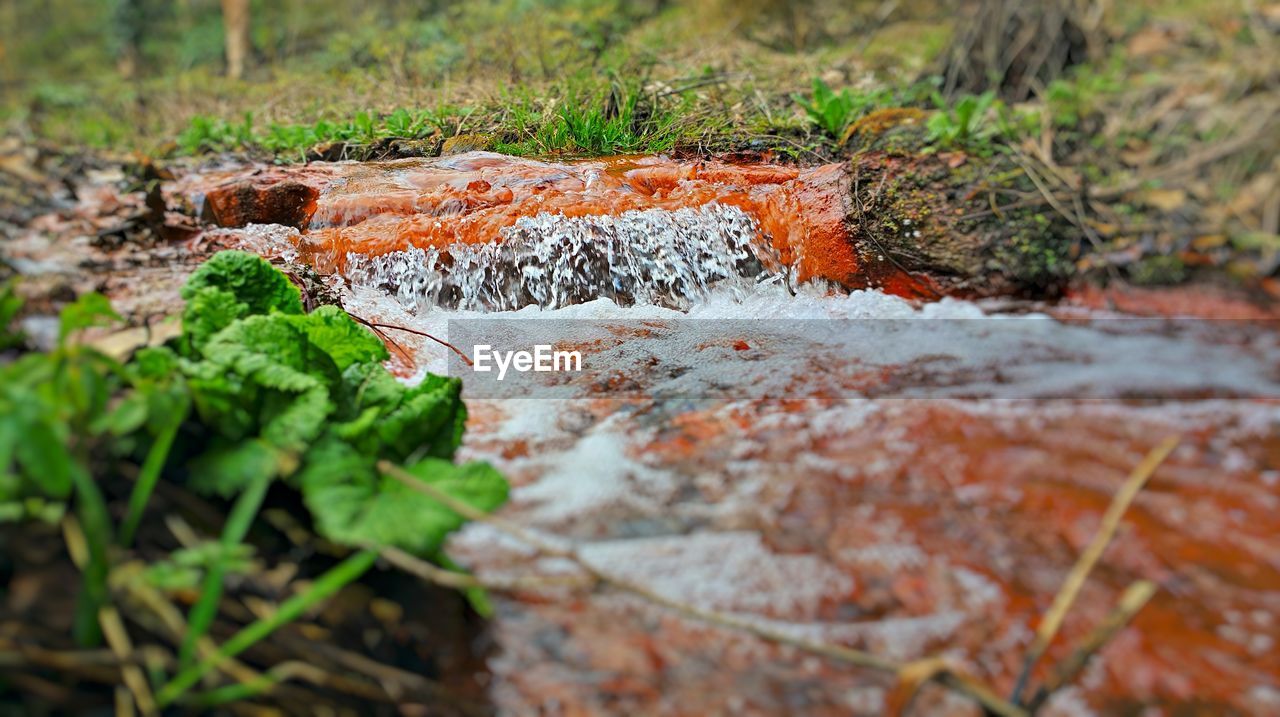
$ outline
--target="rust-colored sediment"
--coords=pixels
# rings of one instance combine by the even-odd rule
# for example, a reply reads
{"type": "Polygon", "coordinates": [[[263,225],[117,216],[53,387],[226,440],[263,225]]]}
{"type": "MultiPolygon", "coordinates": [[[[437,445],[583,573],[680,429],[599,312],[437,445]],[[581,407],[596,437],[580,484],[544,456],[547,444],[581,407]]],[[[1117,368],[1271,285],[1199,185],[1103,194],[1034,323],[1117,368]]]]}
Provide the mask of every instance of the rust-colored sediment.
{"type": "Polygon", "coordinates": [[[303,227],[302,256],[322,271],[341,271],[348,252],[374,256],[401,250],[500,241],[501,231],[523,217],[551,214],[575,217],[618,214],[632,210],[696,208],[713,202],[738,207],[753,217],[783,263],[796,268],[799,280],[826,279],[848,288],[878,287],[899,294],[928,294],[927,289],[873,254],[864,257],[852,239],[847,223],[850,212],[850,180],[846,164],[832,164],[803,169],[770,165],[744,165],[715,161],[676,161],[662,157],[619,157],[563,163],[543,162],[488,153],[471,153],[452,157],[352,164],[316,164],[294,169],[274,168],[249,174],[218,177],[218,183],[202,193],[219,224],[237,226],[249,221],[279,223],[303,227]],[[318,192],[314,202],[295,201],[310,188],[318,192]]]}
{"type": "MultiPolygon", "coordinates": [[[[973,407],[965,402],[903,401],[868,405],[802,400],[755,402],[680,412],[631,445],[633,457],[677,482],[682,505],[646,509],[643,497],[576,513],[557,529],[587,540],[630,538],[627,526],[671,525],[688,547],[681,573],[645,575],[666,585],[687,585],[700,603],[731,612],[764,582],[766,593],[790,594],[784,586],[770,586],[770,560],[727,585],[714,579],[735,555],[697,563],[692,545],[710,531],[755,531],[778,561],[813,558],[827,565],[825,587],[797,586],[821,596],[811,605],[782,601],[751,613],[816,626],[819,636],[907,660],[945,650],[950,658],[1008,695],[1036,626],[1131,468],[1164,436],[1182,434],[1182,443],[1141,492],[1031,683],[1037,685],[1112,608],[1132,580],[1153,579],[1162,589],[1129,626],[1116,636],[1047,714],[1271,714],[1280,701],[1279,565],[1274,556],[1280,529],[1272,517],[1280,500],[1280,436],[1259,423],[1276,402],[1251,402],[1219,411],[1170,405],[1149,409],[1098,402],[973,407]],[[758,486],[745,493],[729,466],[747,463],[758,486]],[[718,506],[691,518],[685,507],[704,503],[718,506]]],[[[879,715],[893,678],[818,659],[613,596],[595,594],[567,600],[521,599],[521,618],[498,621],[496,639],[521,669],[501,672],[500,704],[511,709],[555,699],[567,713],[879,715]]],[[[538,479],[537,461],[522,457],[562,449],[552,441],[526,440],[519,457],[498,459],[515,483],[538,479]]],[[[977,706],[932,687],[923,693],[911,714],[979,715],[977,706]]],[[[494,450],[493,417],[479,413],[472,422],[468,451],[487,456],[494,450]]],[[[538,513],[517,494],[507,516],[517,521],[538,513]]],[[[482,573],[495,568],[493,554],[462,553],[482,573]]],[[[527,555],[513,554],[506,569],[528,571],[527,555]]],[[[601,415],[618,410],[601,403],[601,415]]]]}

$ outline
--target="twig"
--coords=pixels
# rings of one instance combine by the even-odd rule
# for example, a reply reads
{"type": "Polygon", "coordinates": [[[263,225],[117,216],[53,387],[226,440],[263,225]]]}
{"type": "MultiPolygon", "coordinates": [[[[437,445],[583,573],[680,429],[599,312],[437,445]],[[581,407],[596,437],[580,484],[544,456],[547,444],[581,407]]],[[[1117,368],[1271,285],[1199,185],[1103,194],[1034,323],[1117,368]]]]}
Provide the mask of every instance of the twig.
{"type": "MultiPolygon", "coordinates": [[[[898,674],[903,666],[896,661],[852,648],[806,639],[762,625],[748,619],[696,606],[667,597],[639,584],[602,572],[581,556],[576,549],[557,546],[521,527],[486,513],[428,483],[390,462],[383,460],[378,462],[379,471],[438,501],[468,520],[487,524],[511,535],[544,554],[569,560],[598,582],[629,593],[688,618],[741,631],[772,642],[793,647],[859,667],[898,674]]],[[[990,712],[1006,717],[1019,717],[1027,714],[1024,710],[1004,700],[984,686],[965,676],[948,672],[937,677],[940,683],[977,701],[990,712]]]]}
{"type": "Polygon", "coordinates": [[[122,681],[133,698],[133,702],[141,714],[147,717],[158,714],[157,707],[148,682],[142,670],[132,659],[133,647],[119,613],[114,607],[107,605],[99,610],[98,618],[105,638],[110,648],[120,661],[122,681]]]}
{"type": "Polygon", "coordinates": [[[403,571],[439,586],[460,590],[476,588],[514,592],[524,590],[544,589],[550,587],[581,586],[592,581],[575,576],[521,576],[508,579],[480,578],[476,576],[439,567],[394,547],[379,547],[382,558],[403,571]]]}
{"type": "Polygon", "coordinates": [[[379,329],[390,329],[402,331],[427,338],[439,344],[448,348],[464,360],[469,366],[473,365],[472,360],[463,352],[452,344],[436,337],[426,332],[406,327],[390,324],[373,322],[355,315],[351,315],[353,319],[372,328],[379,329]]]}
{"type": "Polygon", "coordinates": [[[908,663],[902,666],[898,673],[898,683],[894,690],[887,696],[882,712],[889,717],[899,717],[905,714],[923,685],[949,670],[950,666],[946,658],[938,657],[931,657],[908,663]]]}
{"type": "MultiPolygon", "coordinates": [[[[141,606],[158,619],[163,630],[176,646],[181,643],[188,631],[182,612],[155,589],[145,583],[140,574],[143,567],[141,563],[130,563],[115,570],[112,577],[118,579],[123,589],[141,606]]],[[[220,663],[218,669],[229,677],[241,683],[251,682],[260,678],[260,673],[237,660],[227,659],[220,663]]],[[[201,657],[210,657],[216,653],[217,645],[207,635],[196,640],[196,647],[201,657]]]]}
{"type": "Polygon", "coordinates": [[[168,706],[184,694],[209,672],[217,668],[221,663],[247,649],[284,625],[296,619],[313,606],[327,599],[340,589],[360,576],[375,563],[377,555],[374,551],[362,551],[351,556],[316,579],[308,589],[290,598],[281,604],[276,612],[245,627],[220,646],[214,654],[183,670],[158,691],[156,699],[161,706],[168,706]]]}
{"type": "Polygon", "coordinates": [[[1048,699],[1055,692],[1073,681],[1084,668],[1095,653],[1110,641],[1113,636],[1127,625],[1155,594],[1157,590],[1156,584],[1150,581],[1140,580],[1130,585],[1123,594],[1118,604],[1107,616],[1077,647],[1068,658],[1059,663],[1048,680],[1038,688],[1028,705],[1028,711],[1034,714],[1048,699]]]}
{"type": "Polygon", "coordinates": [[[1025,660],[1010,700],[1018,704],[1032,670],[1056,635],[1089,575],[1105,551],[1119,526],[1120,521],[1141,488],[1179,443],[1179,436],[1168,437],[1150,451],[1131,473],[1112,500],[1093,538],[1072,568],[1037,630],[1036,637],[1025,660]]]}
{"type": "Polygon", "coordinates": [[[134,707],[134,702],[131,698],[131,692],[127,687],[121,686],[117,686],[114,693],[115,717],[134,717],[136,714],[134,707]]]}

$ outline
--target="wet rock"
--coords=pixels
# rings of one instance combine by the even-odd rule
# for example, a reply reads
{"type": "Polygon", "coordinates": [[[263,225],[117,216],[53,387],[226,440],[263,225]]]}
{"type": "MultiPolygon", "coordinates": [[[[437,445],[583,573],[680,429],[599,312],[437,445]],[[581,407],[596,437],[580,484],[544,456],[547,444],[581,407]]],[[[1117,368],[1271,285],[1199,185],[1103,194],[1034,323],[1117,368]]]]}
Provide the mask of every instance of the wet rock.
{"type": "Polygon", "coordinates": [[[205,196],[203,218],[222,227],[243,227],[249,224],[278,224],[302,229],[306,227],[315,209],[319,192],[316,187],[281,171],[263,173],[255,176],[230,180],[211,189],[205,196]]]}
{"type": "Polygon", "coordinates": [[[441,152],[442,142],[438,135],[422,139],[401,139],[393,140],[388,148],[390,156],[398,158],[419,157],[438,156],[441,152]]]}
{"type": "Polygon", "coordinates": [[[1058,293],[1075,271],[1072,238],[1081,234],[1050,209],[1032,204],[1000,209],[988,179],[992,173],[1012,171],[996,162],[963,154],[906,155],[885,151],[868,151],[852,159],[854,233],[865,258],[889,264],[907,273],[926,275],[935,281],[940,292],[985,295],[1028,293],[1040,295],[1058,293]]]}

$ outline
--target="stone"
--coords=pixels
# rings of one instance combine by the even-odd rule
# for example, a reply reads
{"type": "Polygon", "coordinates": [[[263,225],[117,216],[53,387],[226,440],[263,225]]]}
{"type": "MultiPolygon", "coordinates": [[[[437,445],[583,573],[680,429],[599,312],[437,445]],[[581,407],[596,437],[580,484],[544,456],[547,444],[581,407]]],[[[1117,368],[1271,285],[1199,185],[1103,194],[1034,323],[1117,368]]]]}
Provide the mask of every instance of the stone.
{"type": "Polygon", "coordinates": [[[230,180],[213,188],[205,195],[203,218],[222,227],[237,228],[252,224],[277,224],[305,230],[315,209],[319,190],[310,184],[276,172],[266,172],[257,176],[230,180]]]}

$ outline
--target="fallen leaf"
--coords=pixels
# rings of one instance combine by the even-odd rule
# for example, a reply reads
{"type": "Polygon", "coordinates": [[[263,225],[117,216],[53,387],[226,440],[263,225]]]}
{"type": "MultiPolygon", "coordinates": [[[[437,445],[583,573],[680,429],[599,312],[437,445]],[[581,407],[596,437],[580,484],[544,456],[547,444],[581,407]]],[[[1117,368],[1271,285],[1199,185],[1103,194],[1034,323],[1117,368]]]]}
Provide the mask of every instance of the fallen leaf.
{"type": "Polygon", "coordinates": [[[1152,189],[1144,192],[1141,196],[1141,201],[1147,205],[1165,212],[1171,212],[1182,207],[1186,202],[1186,193],[1180,189],[1152,189]]]}

